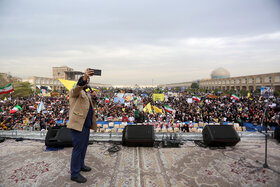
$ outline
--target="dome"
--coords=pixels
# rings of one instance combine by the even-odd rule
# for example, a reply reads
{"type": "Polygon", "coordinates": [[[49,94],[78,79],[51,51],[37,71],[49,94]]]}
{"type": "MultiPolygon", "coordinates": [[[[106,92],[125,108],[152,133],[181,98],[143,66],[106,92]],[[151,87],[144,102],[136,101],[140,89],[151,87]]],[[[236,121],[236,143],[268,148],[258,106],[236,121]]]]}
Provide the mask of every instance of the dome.
{"type": "Polygon", "coordinates": [[[211,74],[211,78],[213,79],[224,78],[229,78],[230,76],[230,72],[227,70],[223,68],[219,68],[214,70],[213,70],[211,74]]]}

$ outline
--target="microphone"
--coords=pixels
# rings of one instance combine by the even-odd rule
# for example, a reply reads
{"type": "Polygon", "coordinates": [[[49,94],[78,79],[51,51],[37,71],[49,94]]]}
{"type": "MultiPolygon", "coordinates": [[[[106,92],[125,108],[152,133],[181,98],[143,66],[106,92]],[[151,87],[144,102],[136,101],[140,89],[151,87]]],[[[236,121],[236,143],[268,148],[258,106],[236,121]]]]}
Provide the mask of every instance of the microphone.
{"type": "Polygon", "coordinates": [[[90,85],[87,85],[88,89],[89,87],[90,92],[94,92],[93,91],[90,85]]]}
{"type": "Polygon", "coordinates": [[[91,87],[90,88],[90,84],[89,86],[88,84],[84,86],[83,89],[85,92],[88,88],[89,89],[91,93],[93,91],[91,87]]]}
{"type": "MultiPolygon", "coordinates": [[[[85,90],[88,89],[89,89],[91,94],[93,92],[93,90],[90,85],[87,84],[85,87],[86,87],[85,90]]],[[[92,100],[97,101],[98,97],[97,99],[96,95],[89,94],[91,95],[92,99],[92,100]]]]}

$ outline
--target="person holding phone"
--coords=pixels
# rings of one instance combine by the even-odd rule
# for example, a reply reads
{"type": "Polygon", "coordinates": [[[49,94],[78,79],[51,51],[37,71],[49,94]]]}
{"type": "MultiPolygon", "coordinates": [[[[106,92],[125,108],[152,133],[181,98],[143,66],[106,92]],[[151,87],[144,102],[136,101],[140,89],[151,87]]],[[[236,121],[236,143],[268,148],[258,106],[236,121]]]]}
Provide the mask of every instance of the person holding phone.
{"type": "Polygon", "coordinates": [[[94,92],[88,93],[86,91],[87,85],[90,80],[90,76],[94,75],[94,70],[87,68],[84,74],[78,81],[76,86],[70,91],[69,96],[70,107],[69,116],[69,120],[66,126],[71,129],[73,146],[72,154],[71,159],[71,168],[70,166],[71,174],[71,180],[75,181],[79,183],[84,183],[88,180],[80,174],[80,171],[87,172],[91,171],[91,168],[85,165],[85,160],[86,152],[89,140],[90,129],[97,130],[96,117],[93,107],[95,106],[96,96],[94,92]]]}

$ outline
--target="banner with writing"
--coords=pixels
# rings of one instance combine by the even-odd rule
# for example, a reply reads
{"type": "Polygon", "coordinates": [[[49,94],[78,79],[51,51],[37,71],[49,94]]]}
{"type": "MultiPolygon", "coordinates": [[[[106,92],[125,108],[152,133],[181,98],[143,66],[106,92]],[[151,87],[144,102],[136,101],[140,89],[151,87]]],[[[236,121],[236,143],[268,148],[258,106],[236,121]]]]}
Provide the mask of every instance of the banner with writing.
{"type": "Polygon", "coordinates": [[[153,101],[164,101],[164,94],[153,94],[153,101]]]}

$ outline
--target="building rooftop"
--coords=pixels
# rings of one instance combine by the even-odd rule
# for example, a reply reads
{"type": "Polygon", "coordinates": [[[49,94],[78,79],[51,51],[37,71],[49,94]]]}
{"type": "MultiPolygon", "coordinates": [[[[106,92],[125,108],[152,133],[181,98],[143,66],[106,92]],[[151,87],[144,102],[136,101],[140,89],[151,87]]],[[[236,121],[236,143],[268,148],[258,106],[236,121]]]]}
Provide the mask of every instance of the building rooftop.
{"type": "Polygon", "coordinates": [[[230,76],[230,72],[227,70],[221,67],[219,68],[218,68],[212,71],[211,76],[212,79],[221,78],[229,78],[230,76]]]}

